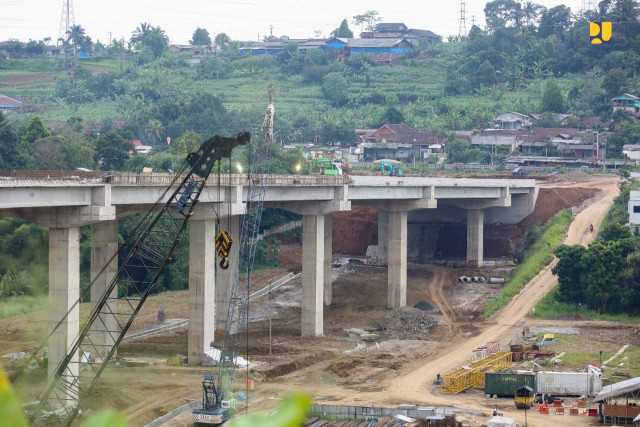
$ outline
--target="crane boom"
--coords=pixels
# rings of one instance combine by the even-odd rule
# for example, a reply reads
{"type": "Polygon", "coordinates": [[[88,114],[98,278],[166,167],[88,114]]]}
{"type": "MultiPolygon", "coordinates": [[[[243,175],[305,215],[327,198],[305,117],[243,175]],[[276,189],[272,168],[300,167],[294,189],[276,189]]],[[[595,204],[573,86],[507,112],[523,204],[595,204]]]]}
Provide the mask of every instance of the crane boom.
{"type": "MultiPolygon", "coordinates": [[[[197,152],[189,154],[173,181],[160,198],[153,209],[147,213],[134,232],[134,237],[129,239],[133,244],[114,277],[90,312],[88,320],[70,344],[65,355],[49,379],[38,400],[38,405],[29,418],[31,422],[56,422],[62,425],[70,425],[77,415],[84,402],[108,364],[164,269],[170,261],[198,201],[207,179],[215,163],[220,162],[222,157],[230,157],[233,147],[249,144],[250,136],[249,132],[241,132],[234,138],[215,136],[204,142],[197,152]],[[103,319],[108,316],[116,317],[117,327],[113,330],[107,330],[113,341],[114,345],[103,345],[92,342],[90,331],[101,323],[106,328],[103,319]],[[114,311],[115,299],[118,303],[118,309],[114,311]],[[179,185],[172,191],[173,185],[179,181],[179,185]],[[170,193],[167,202],[162,200],[170,193]]],[[[49,339],[79,303],[78,300],[49,335],[49,339]]],[[[107,265],[126,249],[123,243],[107,265]]],[[[44,349],[46,342],[38,349],[44,349]]]]}
{"type": "Polygon", "coordinates": [[[246,212],[242,219],[238,262],[232,278],[229,300],[229,308],[225,324],[223,345],[220,351],[220,358],[213,370],[213,375],[205,376],[203,383],[203,399],[201,408],[193,411],[193,421],[197,423],[222,424],[234,413],[234,407],[232,393],[232,382],[235,374],[236,360],[239,354],[243,329],[247,320],[247,312],[252,274],[264,202],[265,188],[269,176],[270,152],[273,135],[274,106],[271,102],[267,108],[262,129],[262,142],[254,145],[255,150],[251,158],[246,207],[246,212]]]}

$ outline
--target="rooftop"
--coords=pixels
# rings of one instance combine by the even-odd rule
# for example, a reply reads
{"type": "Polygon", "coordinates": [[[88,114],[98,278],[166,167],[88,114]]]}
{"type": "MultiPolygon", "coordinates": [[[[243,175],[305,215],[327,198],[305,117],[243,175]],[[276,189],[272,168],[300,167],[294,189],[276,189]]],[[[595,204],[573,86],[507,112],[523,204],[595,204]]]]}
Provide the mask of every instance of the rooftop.
{"type": "Polygon", "coordinates": [[[640,377],[637,377],[607,386],[603,387],[599,394],[595,397],[594,401],[598,402],[617,397],[629,394],[633,394],[635,392],[640,392],[640,377]]]}

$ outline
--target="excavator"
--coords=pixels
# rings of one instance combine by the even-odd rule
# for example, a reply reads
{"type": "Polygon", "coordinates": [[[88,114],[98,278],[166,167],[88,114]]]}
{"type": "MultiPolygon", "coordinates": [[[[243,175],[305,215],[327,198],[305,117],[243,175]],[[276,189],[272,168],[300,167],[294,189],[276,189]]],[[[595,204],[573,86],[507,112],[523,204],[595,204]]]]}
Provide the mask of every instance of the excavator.
{"type": "MultiPolygon", "coordinates": [[[[31,424],[40,424],[69,426],[74,421],[101,375],[114,356],[118,347],[171,259],[192,215],[211,172],[217,163],[219,175],[222,158],[229,158],[235,147],[249,144],[251,137],[248,132],[241,132],[233,138],[214,136],[203,143],[197,151],[189,154],[169,185],[134,230],[91,283],[90,288],[106,270],[108,265],[119,257],[122,261],[117,272],[89,313],[86,323],[80,327],[78,334],[71,340],[66,352],[28,413],[31,424]],[[105,317],[117,315],[118,326],[106,332],[114,339],[114,345],[102,345],[91,341],[91,331],[101,323],[105,317]],[[115,302],[118,306],[114,312],[115,302]]],[[[254,237],[260,222],[266,176],[258,174],[264,162],[268,162],[268,147],[255,147],[249,189],[248,211],[243,220],[240,253],[242,268],[251,273],[255,252],[254,237]]],[[[47,348],[49,341],[79,304],[77,300],[31,357],[37,359],[47,348]]],[[[246,318],[246,302],[243,315],[241,306],[231,305],[230,316],[240,322],[246,318]]],[[[238,353],[239,341],[226,335],[225,342],[232,352],[238,353]]],[[[218,252],[225,264],[228,251],[223,250],[218,252]]],[[[223,381],[231,383],[227,375],[223,381]]],[[[242,296],[236,295],[236,299],[244,300],[242,296]]],[[[228,327],[234,324],[228,320],[228,327]]]]}
{"type": "Polygon", "coordinates": [[[403,175],[403,171],[396,166],[389,162],[382,161],[380,162],[381,166],[382,175],[393,176],[401,176],[403,175]]]}

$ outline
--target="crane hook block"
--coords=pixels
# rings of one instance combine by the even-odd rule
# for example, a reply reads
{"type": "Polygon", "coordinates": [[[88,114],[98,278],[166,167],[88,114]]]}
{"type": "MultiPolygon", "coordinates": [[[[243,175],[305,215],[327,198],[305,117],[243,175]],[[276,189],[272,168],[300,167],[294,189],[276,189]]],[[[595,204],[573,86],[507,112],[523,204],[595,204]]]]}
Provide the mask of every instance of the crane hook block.
{"type": "MultiPolygon", "coordinates": [[[[231,237],[227,231],[220,231],[217,235],[215,239],[215,243],[216,251],[219,257],[224,261],[226,260],[229,255],[230,251],[233,241],[231,237]]],[[[226,269],[221,261],[220,265],[222,269],[226,269]]],[[[228,268],[228,261],[227,263],[226,263],[228,268]]]]}
{"type": "Polygon", "coordinates": [[[222,270],[225,270],[229,268],[229,264],[228,259],[229,258],[225,257],[223,258],[222,258],[219,264],[222,270]]]}

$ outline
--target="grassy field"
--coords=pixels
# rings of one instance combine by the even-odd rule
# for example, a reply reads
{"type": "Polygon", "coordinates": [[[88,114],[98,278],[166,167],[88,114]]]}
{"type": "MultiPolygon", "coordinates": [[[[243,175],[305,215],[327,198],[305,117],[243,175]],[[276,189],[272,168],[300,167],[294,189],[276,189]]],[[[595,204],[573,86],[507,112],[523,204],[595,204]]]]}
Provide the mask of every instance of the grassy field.
{"type": "MultiPolygon", "coordinates": [[[[560,367],[584,371],[588,363],[600,364],[600,350],[602,350],[602,362],[606,361],[619,351],[625,343],[616,343],[595,341],[579,335],[571,335],[555,334],[556,341],[544,347],[545,350],[555,350],[557,355],[565,352],[566,354],[561,357],[561,362],[560,367]]],[[[605,368],[604,376],[606,377],[615,372],[628,373],[632,378],[640,375],[640,347],[633,346],[629,346],[625,352],[615,358],[608,364],[609,368],[605,368]],[[624,357],[628,358],[623,361],[624,357]],[[623,366],[619,366],[622,362],[623,366]]]]}
{"type": "Polygon", "coordinates": [[[574,305],[557,301],[556,296],[559,288],[555,288],[544,297],[535,307],[535,313],[531,313],[530,317],[545,319],[551,319],[563,315],[577,315],[594,320],[615,321],[640,323],[640,317],[636,316],[630,316],[626,314],[611,314],[599,313],[594,310],[590,310],[583,306],[574,305]]]}
{"type": "Polygon", "coordinates": [[[37,296],[31,296],[27,295],[11,297],[7,299],[0,300],[0,319],[2,319],[17,316],[41,310],[47,309],[48,305],[48,296],[44,294],[37,296]]]}
{"type": "Polygon", "coordinates": [[[523,262],[518,266],[509,280],[501,292],[499,298],[488,304],[484,311],[485,316],[491,315],[507,304],[531,279],[537,275],[542,268],[552,261],[553,257],[553,252],[560,244],[564,238],[566,228],[574,218],[568,210],[563,210],[546,223],[539,231],[538,236],[530,247],[526,250],[523,262]]]}
{"type": "MultiPolygon", "coordinates": [[[[288,76],[280,72],[277,66],[261,68],[240,61],[234,62],[235,72],[227,78],[202,78],[197,67],[189,67],[181,64],[166,68],[160,65],[171,62],[171,56],[151,64],[133,67],[134,71],[123,74],[122,79],[130,86],[130,92],[122,99],[71,104],[55,97],[56,78],[68,75],[71,59],[31,59],[7,61],[0,71],[0,93],[11,96],[22,95],[25,106],[21,114],[30,115],[36,113],[42,115],[45,120],[64,120],[73,115],[88,120],[124,120],[139,107],[128,98],[138,93],[140,85],[151,83],[164,96],[202,92],[220,95],[229,109],[245,113],[254,112],[257,105],[264,105],[268,99],[268,87],[273,84],[277,115],[292,122],[298,116],[331,118],[339,121],[346,120],[358,127],[373,127],[388,107],[395,106],[403,113],[408,123],[432,131],[438,131],[459,120],[460,128],[468,127],[469,117],[481,117],[480,122],[489,120],[495,112],[518,111],[535,111],[544,80],[540,79],[531,81],[517,89],[505,86],[497,90],[479,91],[471,95],[448,97],[442,92],[446,82],[447,59],[439,57],[409,60],[402,64],[370,66],[369,81],[361,74],[354,74],[347,69],[348,96],[353,102],[337,108],[324,98],[321,82],[303,83],[300,75],[288,76]]],[[[94,74],[118,69],[123,64],[108,58],[85,58],[74,60],[74,65],[84,66],[94,74]]]]}

